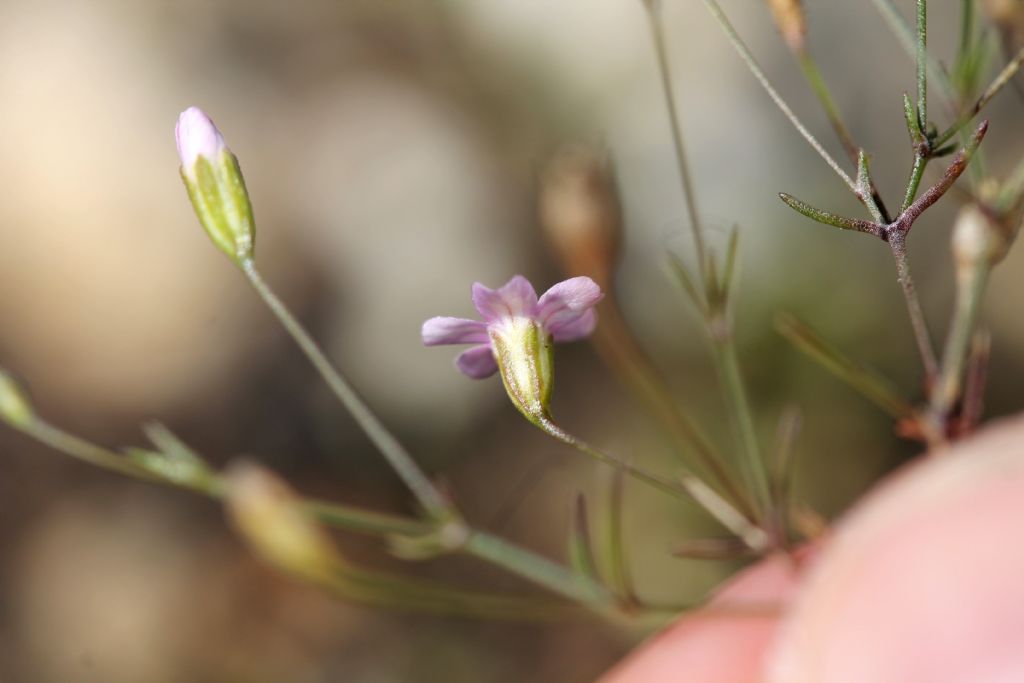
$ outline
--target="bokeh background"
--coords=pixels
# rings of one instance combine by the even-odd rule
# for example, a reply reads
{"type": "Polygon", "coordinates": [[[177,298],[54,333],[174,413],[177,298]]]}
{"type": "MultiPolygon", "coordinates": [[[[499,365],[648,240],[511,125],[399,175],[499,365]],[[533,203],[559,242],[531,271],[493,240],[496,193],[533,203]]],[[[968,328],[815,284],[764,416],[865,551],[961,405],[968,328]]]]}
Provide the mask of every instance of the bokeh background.
{"type": "MultiPolygon", "coordinates": [[[[241,161],[258,216],[258,258],[264,273],[418,459],[444,479],[470,519],[548,555],[563,557],[572,499],[582,489],[600,510],[608,474],[531,428],[510,406],[497,379],[471,382],[452,369],[452,350],[422,348],[418,325],[432,315],[471,315],[468,288],[476,280],[495,286],[522,272],[542,289],[563,277],[537,222],[537,186],[547,159],[566,142],[598,146],[613,160],[626,221],[616,289],[628,319],[680,401],[725,446],[731,442],[701,327],[664,266],[666,251],[693,256],[650,44],[640,0],[230,1],[4,0],[0,6],[0,363],[27,380],[40,413],[71,430],[110,445],[142,444],[139,422],[160,418],[217,465],[243,453],[277,470],[302,491],[389,511],[410,512],[409,498],[236,272],[198,228],[179,179],[172,131],[178,112],[195,103],[213,116],[241,161]]],[[[253,559],[212,502],[91,469],[0,429],[0,680],[33,682],[589,681],[629,649],[645,632],[600,625],[516,625],[394,614],[346,605],[279,575],[253,559]]],[[[769,443],[782,408],[793,402],[805,408],[795,486],[799,496],[827,516],[838,514],[876,478],[916,452],[894,435],[890,420],[791,349],[771,328],[776,311],[793,311],[917,398],[920,371],[891,260],[883,244],[805,221],[777,201],[779,190],[857,216],[857,204],[760,91],[699,2],[666,2],[671,55],[703,213],[719,248],[734,223],[743,228],[739,340],[764,442],[769,443]]],[[[810,44],[858,141],[872,154],[876,182],[891,204],[901,195],[910,159],[899,94],[914,87],[912,65],[868,2],[809,1],[810,44]]],[[[595,443],[667,472],[674,466],[656,427],[584,343],[559,349],[555,410],[566,426],[595,443]]],[[[654,600],[683,601],[699,597],[736,566],[673,559],[667,552],[681,538],[714,532],[711,524],[632,485],[627,492],[627,540],[641,592],[654,600]]],[[[994,340],[988,415],[1019,411],[1024,368],[1020,250],[998,269],[984,309],[994,340]]],[[[837,156],[842,155],[762,3],[722,2],[782,93],[837,156]]],[[[918,287],[936,337],[946,327],[952,290],[948,237],[956,200],[951,198],[920,220],[910,244],[918,287]]],[[[998,176],[1023,155],[1020,94],[1010,88],[991,105],[987,162],[998,176]]],[[[519,581],[468,560],[443,559],[399,569],[498,590],[530,590],[519,581]]],[[[933,3],[930,42],[940,60],[955,53],[957,3],[933,3]]],[[[345,553],[370,566],[397,566],[374,540],[340,536],[345,553]]]]}

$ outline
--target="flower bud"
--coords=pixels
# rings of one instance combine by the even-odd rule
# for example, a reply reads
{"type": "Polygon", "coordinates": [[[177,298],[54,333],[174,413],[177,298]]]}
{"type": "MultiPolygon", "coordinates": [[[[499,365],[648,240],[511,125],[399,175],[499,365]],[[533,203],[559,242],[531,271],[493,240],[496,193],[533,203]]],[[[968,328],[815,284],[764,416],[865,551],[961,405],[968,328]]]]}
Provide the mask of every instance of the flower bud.
{"type": "Polygon", "coordinates": [[[237,159],[227,147],[221,134],[208,116],[196,107],[189,107],[180,116],[175,131],[178,152],[181,162],[181,174],[199,221],[217,247],[240,265],[253,259],[254,237],[254,223],[251,205],[237,159]]]}
{"type": "Polygon", "coordinates": [[[608,287],[618,250],[621,227],[621,209],[610,167],[604,158],[585,147],[568,147],[557,154],[548,165],[541,180],[539,203],[540,221],[566,272],[591,276],[604,290],[608,287]]]}
{"type": "Polygon", "coordinates": [[[538,321],[526,316],[514,316],[490,326],[488,332],[505,389],[513,403],[525,417],[537,426],[541,426],[550,421],[548,409],[553,385],[553,351],[551,338],[538,321]]]}
{"type": "Polygon", "coordinates": [[[798,54],[805,50],[806,24],[804,12],[800,0],[768,0],[769,8],[777,27],[791,51],[798,54]]]}
{"type": "Polygon", "coordinates": [[[0,419],[17,428],[26,428],[34,418],[34,411],[22,386],[4,371],[0,369],[0,419]]]}
{"type": "Polygon", "coordinates": [[[225,500],[228,515],[235,527],[254,550],[272,565],[288,573],[312,580],[321,579],[329,575],[338,565],[340,558],[327,534],[307,516],[300,506],[298,497],[281,479],[261,466],[248,462],[232,464],[224,476],[225,500]]]}
{"type": "Polygon", "coordinates": [[[1008,245],[1005,233],[992,216],[975,204],[968,204],[962,208],[954,225],[952,236],[952,248],[958,279],[969,278],[978,267],[991,265],[997,262],[1005,255],[1008,245]]]}

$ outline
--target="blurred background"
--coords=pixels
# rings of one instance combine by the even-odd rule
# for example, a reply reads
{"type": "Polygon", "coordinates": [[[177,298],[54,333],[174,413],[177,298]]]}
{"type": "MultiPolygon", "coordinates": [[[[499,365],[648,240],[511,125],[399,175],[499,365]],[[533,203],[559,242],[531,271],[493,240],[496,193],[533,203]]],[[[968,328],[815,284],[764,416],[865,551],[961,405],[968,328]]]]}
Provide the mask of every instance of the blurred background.
{"type": "MultiPolygon", "coordinates": [[[[243,453],[282,474],[301,491],[390,512],[411,512],[409,497],[230,264],[199,229],[179,179],[172,129],[179,111],[197,104],[214,118],[241,162],[256,210],[258,261],[266,276],[415,456],[446,483],[470,520],[561,560],[574,494],[584,490],[601,509],[608,474],[530,427],[509,404],[497,378],[473,382],[454,371],[452,349],[422,348],[418,326],[432,315],[473,316],[468,287],[476,280],[494,287],[523,272],[542,290],[563,276],[537,221],[538,187],[547,160],[566,143],[594,145],[613,161],[625,224],[615,286],[626,317],[682,405],[724,446],[732,442],[699,320],[664,266],[670,249],[692,264],[692,249],[643,9],[639,0],[249,1],[4,0],[0,5],[0,188],[0,363],[26,380],[41,414],[75,432],[109,445],[143,444],[139,422],[159,418],[218,466],[243,453]]],[[[35,682],[587,681],[598,675],[646,634],[607,626],[506,624],[396,614],[346,605],[268,570],[229,531],[217,504],[89,468],[4,429],[0,431],[0,680],[35,682]]],[[[742,227],[739,340],[763,439],[769,444],[784,405],[804,408],[795,486],[799,496],[828,517],[836,515],[876,479],[917,451],[894,435],[891,420],[794,351],[771,327],[777,311],[793,311],[918,399],[920,369],[888,249],[874,240],[821,226],[792,213],[775,196],[784,190],[822,207],[860,216],[856,202],[771,104],[698,2],[665,2],[671,56],[702,211],[718,249],[735,223],[742,227]]],[[[876,183],[891,205],[901,196],[910,160],[899,95],[914,88],[914,68],[869,2],[808,1],[809,43],[858,142],[872,154],[876,183]]],[[[584,343],[558,349],[555,412],[566,427],[594,443],[668,473],[674,465],[656,426],[584,343]]],[[[712,524],[637,486],[626,491],[627,542],[643,596],[677,603],[702,596],[736,565],[672,559],[667,550],[684,538],[715,532],[712,524]]],[[[994,339],[988,416],[1019,411],[1024,365],[1024,324],[1017,297],[1024,282],[1019,248],[996,273],[984,311],[994,339]]],[[[762,3],[722,2],[783,95],[839,159],[842,153],[762,3]]],[[[934,335],[942,338],[953,289],[948,239],[957,199],[951,197],[920,220],[911,241],[913,268],[934,335]]],[[[532,590],[515,579],[465,558],[398,566],[374,540],[341,535],[341,547],[359,562],[497,590],[532,590]]],[[[1023,154],[1020,92],[1009,88],[989,106],[988,169],[1004,175],[1023,154]]],[[[932,3],[929,44],[946,61],[956,49],[958,3],[932,3]]]]}

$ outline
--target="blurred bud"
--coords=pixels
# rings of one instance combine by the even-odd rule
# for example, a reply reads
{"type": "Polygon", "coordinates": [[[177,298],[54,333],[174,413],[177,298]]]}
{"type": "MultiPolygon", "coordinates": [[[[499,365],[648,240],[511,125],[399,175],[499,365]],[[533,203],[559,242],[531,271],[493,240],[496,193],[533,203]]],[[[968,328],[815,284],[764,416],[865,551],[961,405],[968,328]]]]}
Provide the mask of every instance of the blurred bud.
{"type": "Polygon", "coordinates": [[[340,558],[327,534],[308,517],[299,504],[300,499],[281,479],[266,469],[250,462],[239,462],[231,465],[223,477],[226,509],[229,517],[236,529],[256,552],[270,564],[288,573],[314,580],[330,575],[340,562],[340,558]]]}
{"type": "Polygon", "coordinates": [[[530,422],[541,427],[550,421],[549,410],[550,398],[553,387],[553,347],[551,337],[544,329],[540,322],[526,316],[515,316],[507,319],[496,325],[491,325],[488,331],[499,370],[506,391],[513,403],[530,422]]]}
{"type": "MultiPolygon", "coordinates": [[[[983,0],[982,9],[998,30],[1003,54],[1008,60],[1024,47],[1024,0],[983,0]]],[[[1024,87],[1024,75],[1018,73],[1014,80],[1019,90],[1024,87]]]]}
{"type": "Polygon", "coordinates": [[[1008,53],[1016,52],[1024,42],[1024,0],[983,0],[981,8],[1000,32],[1004,47],[1008,53]]]}
{"type": "Polygon", "coordinates": [[[804,12],[800,0],[768,0],[769,8],[777,27],[792,52],[801,54],[805,49],[806,25],[804,12]]]}
{"type": "Polygon", "coordinates": [[[254,237],[254,223],[251,205],[237,159],[227,147],[221,134],[208,116],[196,107],[190,107],[181,114],[175,129],[176,142],[181,164],[181,175],[194,208],[201,224],[218,248],[240,265],[253,259],[254,237]]]}
{"type": "Polygon", "coordinates": [[[23,387],[6,372],[0,369],[0,419],[18,428],[26,428],[34,418],[34,412],[23,387]]]}
{"type": "Polygon", "coordinates": [[[542,176],[539,200],[540,221],[567,273],[588,275],[604,289],[609,289],[612,270],[618,251],[619,235],[621,231],[621,210],[611,170],[607,161],[589,149],[582,147],[570,147],[562,150],[551,160],[542,176]]]}
{"type": "Polygon", "coordinates": [[[999,222],[997,218],[977,205],[969,204],[962,208],[954,225],[952,237],[952,248],[958,279],[967,279],[974,273],[977,267],[994,265],[1005,256],[1012,238],[1011,233],[999,222]]]}

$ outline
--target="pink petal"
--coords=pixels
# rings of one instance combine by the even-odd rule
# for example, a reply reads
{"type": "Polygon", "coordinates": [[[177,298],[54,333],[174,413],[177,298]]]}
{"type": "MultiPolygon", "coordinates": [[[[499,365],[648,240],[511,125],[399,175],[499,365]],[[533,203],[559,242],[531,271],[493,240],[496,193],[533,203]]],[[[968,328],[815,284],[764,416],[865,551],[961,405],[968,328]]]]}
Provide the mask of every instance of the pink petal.
{"type": "Polygon", "coordinates": [[[424,322],[421,331],[423,343],[428,346],[448,344],[479,343],[488,341],[485,322],[453,317],[434,317],[424,322]]]}
{"type": "Polygon", "coordinates": [[[580,340],[590,335],[596,326],[597,318],[595,310],[591,307],[573,319],[562,320],[554,329],[548,328],[555,342],[568,342],[580,340]]]}
{"type": "Polygon", "coordinates": [[[554,285],[540,297],[537,307],[537,318],[558,341],[567,341],[585,336],[591,332],[596,322],[592,309],[601,299],[603,295],[598,285],[588,277],[582,276],[569,279],[554,285]]]}
{"type": "Polygon", "coordinates": [[[479,283],[474,284],[472,290],[472,299],[475,306],[483,318],[489,322],[511,316],[532,316],[537,304],[537,295],[533,287],[526,278],[520,275],[516,275],[500,288],[494,291],[479,283]]]}
{"type": "Polygon", "coordinates": [[[217,159],[221,151],[226,148],[224,140],[219,131],[208,116],[200,109],[194,106],[187,109],[181,113],[175,128],[175,135],[178,152],[183,168],[188,172],[200,156],[204,156],[212,161],[217,159]]]}
{"type": "Polygon", "coordinates": [[[483,379],[495,373],[499,369],[489,344],[482,344],[473,347],[461,353],[455,360],[457,368],[466,375],[475,379],[483,379]]]}

